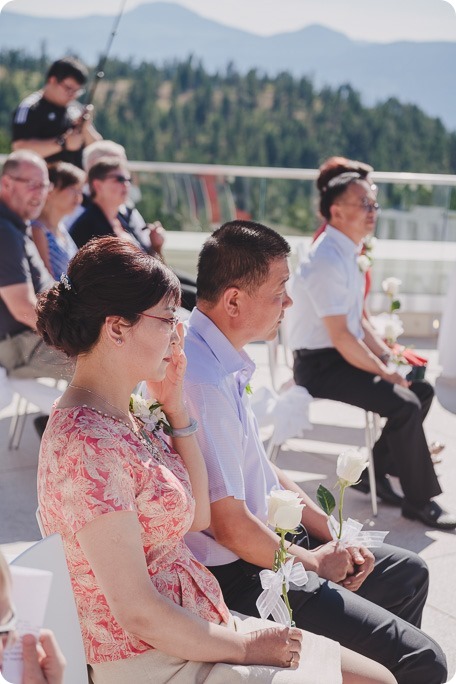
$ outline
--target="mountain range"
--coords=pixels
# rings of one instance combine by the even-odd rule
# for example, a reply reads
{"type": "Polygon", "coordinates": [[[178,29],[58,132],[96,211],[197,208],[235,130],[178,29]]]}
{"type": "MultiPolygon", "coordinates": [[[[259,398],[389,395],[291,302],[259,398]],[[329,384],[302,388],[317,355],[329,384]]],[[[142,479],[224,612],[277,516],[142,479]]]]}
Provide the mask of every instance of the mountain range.
{"type": "MultiPolygon", "coordinates": [[[[295,31],[266,37],[229,27],[203,17],[177,4],[154,2],[136,7],[123,16],[109,56],[130,59],[135,63],[145,61],[159,63],[185,59],[191,54],[200,59],[208,72],[224,71],[230,62],[243,74],[252,68],[273,75],[285,70],[295,76],[310,76],[317,87],[342,85],[347,83],[360,92],[364,103],[369,105],[395,97],[402,102],[416,104],[429,115],[439,117],[449,129],[456,130],[456,90],[454,82],[454,66],[456,62],[456,42],[416,42],[374,43],[355,41],[342,34],[317,24],[295,31]]],[[[104,50],[115,18],[96,15],[80,18],[39,18],[4,10],[0,14],[0,49],[18,49],[34,55],[44,52],[53,59],[70,52],[76,54],[93,67],[104,50]]]]}

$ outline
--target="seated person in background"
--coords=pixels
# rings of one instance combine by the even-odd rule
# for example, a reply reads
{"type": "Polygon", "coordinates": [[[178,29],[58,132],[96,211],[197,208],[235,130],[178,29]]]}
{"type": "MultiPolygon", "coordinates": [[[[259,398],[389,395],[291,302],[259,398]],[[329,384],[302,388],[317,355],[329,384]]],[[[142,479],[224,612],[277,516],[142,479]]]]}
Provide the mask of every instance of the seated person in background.
{"type": "Polygon", "coordinates": [[[81,247],[94,237],[113,235],[132,242],[145,252],[147,252],[148,245],[145,237],[139,232],[133,231],[119,213],[119,209],[127,199],[131,178],[125,162],[116,157],[105,157],[97,161],[88,172],[88,181],[91,198],[89,205],[70,227],[70,234],[77,246],[81,247]]]}
{"type": "Polygon", "coordinates": [[[77,360],[74,377],[51,414],[40,451],[38,473],[38,497],[45,532],[62,535],[93,684],[133,684],[256,682],[327,684],[345,682],[393,683],[395,679],[383,668],[341,648],[336,642],[267,621],[230,616],[215,577],[195,559],[182,538],[187,531],[206,528],[210,519],[207,472],[194,434],[197,428],[183,403],[182,386],[186,363],[182,347],[182,327],[174,316],[181,296],[178,278],[159,260],[144,253],[128,241],[107,237],[85,244],[70,263],[68,273],[69,291],[59,283],[41,296],[38,305],[38,327],[45,340],[77,360]],[[148,427],[130,411],[130,393],[143,378],[161,405],[173,432],[169,448],[155,428],[148,427]]]}
{"type": "Polygon", "coordinates": [[[199,257],[197,281],[198,303],[189,320],[185,346],[188,359],[185,392],[188,408],[200,423],[197,438],[207,465],[211,505],[211,525],[205,532],[188,534],[186,540],[197,559],[209,568],[219,580],[228,608],[245,614],[258,615],[256,601],[262,592],[259,574],[263,568],[271,568],[279,542],[278,537],[267,525],[267,499],[273,488],[280,487],[297,492],[305,506],[301,515],[306,537],[289,546],[289,552],[308,569],[309,581],[302,587],[294,587],[288,593],[296,626],[338,640],[344,646],[380,662],[392,672],[400,684],[442,684],[446,679],[445,657],[437,644],[419,629],[428,587],[428,572],[425,563],[416,554],[385,544],[373,553],[362,547],[345,548],[331,541],[326,515],[283,471],[271,464],[266,455],[245,389],[256,367],[243,348],[248,343],[274,339],[286,309],[293,303],[286,292],[289,246],[282,236],[263,225],[245,221],[233,221],[216,230],[204,245],[199,257]]]}
{"type": "Polygon", "coordinates": [[[91,120],[92,106],[85,108],[74,100],[81,94],[82,88],[87,80],[87,69],[74,57],[66,57],[53,62],[46,75],[46,82],[43,89],[28,96],[20,103],[13,115],[12,138],[12,150],[30,149],[42,157],[49,163],[60,160],[70,162],[82,168],[82,151],[85,146],[101,138],[100,134],[95,130],[91,120]]]}
{"type": "Polygon", "coordinates": [[[434,470],[422,423],[430,408],[434,392],[427,382],[409,382],[386,366],[391,351],[370,326],[366,325],[364,314],[364,274],[358,265],[358,256],[364,238],[374,231],[377,210],[376,197],[369,182],[357,173],[341,174],[331,180],[321,198],[320,211],[330,224],[312,247],[307,260],[299,265],[290,290],[296,304],[287,316],[289,344],[294,353],[294,379],[297,384],[305,387],[313,397],[327,398],[358,406],[387,418],[386,424],[373,449],[378,493],[382,500],[392,505],[401,506],[404,517],[420,520],[426,525],[441,529],[456,529],[456,516],[443,511],[433,498],[442,492],[434,470]],[[387,474],[398,475],[404,494],[404,499],[393,490],[387,474]]]}
{"type": "MultiPolygon", "coordinates": [[[[109,212],[111,222],[122,228],[118,232],[119,236],[129,234],[143,250],[162,259],[161,251],[164,241],[164,230],[159,220],[151,224],[146,224],[145,220],[129,200],[129,193],[131,178],[127,170],[128,166],[128,161],[123,147],[111,141],[99,141],[88,147],[84,155],[84,164],[88,174],[90,196],[85,201],[85,210],[69,226],[70,232],[79,246],[95,235],[110,234],[109,227],[103,220],[102,232],[93,233],[92,227],[94,218],[100,218],[99,213],[92,209],[93,203],[99,201],[95,199],[94,192],[90,179],[103,174],[103,166],[100,171],[99,164],[109,161],[112,165],[109,169],[122,168],[122,173],[117,176],[125,178],[126,187],[118,193],[108,187],[103,194],[106,207],[105,213],[109,212]],[[114,217],[113,211],[120,192],[121,200],[114,217]],[[107,156],[99,156],[106,152],[107,156]]],[[[176,270],[182,289],[182,305],[190,310],[196,305],[196,284],[193,278],[185,273],[176,270]]]]}
{"type": "MultiPolygon", "coordinates": [[[[42,630],[38,640],[31,634],[24,635],[22,639],[23,661],[23,673],[22,684],[63,684],[63,676],[65,665],[65,660],[57,644],[53,634],[50,630],[42,630]]],[[[0,551],[0,683],[8,684],[2,676],[3,655],[5,650],[16,642],[15,622],[16,618],[12,601],[12,591],[10,570],[0,551]]]]}
{"type": "Polygon", "coordinates": [[[65,356],[48,347],[36,334],[36,294],[52,286],[53,279],[44,264],[31,237],[29,223],[39,215],[44,205],[49,188],[48,168],[42,158],[30,151],[23,150],[10,154],[3,167],[0,182],[0,363],[11,376],[26,378],[49,377],[59,379],[68,375],[68,362],[65,356]]]}
{"type": "Polygon", "coordinates": [[[66,273],[69,261],[77,251],[76,245],[70,236],[62,220],[64,216],[72,212],[82,202],[82,189],[85,179],[85,173],[74,165],[64,162],[57,162],[48,166],[49,172],[49,179],[52,186],[47,195],[45,204],[38,218],[32,221],[32,236],[42,259],[52,276],[57,280],[62,273],[66,273]]]}

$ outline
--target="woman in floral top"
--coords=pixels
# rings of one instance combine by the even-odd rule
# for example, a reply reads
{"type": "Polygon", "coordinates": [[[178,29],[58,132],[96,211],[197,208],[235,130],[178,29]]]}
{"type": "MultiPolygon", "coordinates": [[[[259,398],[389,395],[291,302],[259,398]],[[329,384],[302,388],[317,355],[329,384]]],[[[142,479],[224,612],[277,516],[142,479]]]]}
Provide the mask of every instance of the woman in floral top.
{"type": "Polygon", "coordinates": [[[234,618],[228,611],[215,577],[194,558],[182,539],[186,531],[206,529],[210,522],[207,473],[194,436],[196,426],[182,401],[182,384],[186,362],[182,347],[182,330],[174,315],[181,296],[178,280],[162,263],[125,241],[107,237],[89,241],[70,262],[68,275],[38,299],[38,330],[47,343],[76,359],[75,376],[51,414],[41,445],[38,474],[39,505],[46,534],[58,532],[62,535],[93,684],[194,683],[223,684],[236,681],[322,683],[357,682],[395,682],[391,679],[358,678],[378,666],[343,649],[342,673],[340,649],[336,642],[263,620],[234,618]],[[172,448],[168,447],[157,427],[133,402],[130,412],[130,393],[144,377],[173,430],[172,448]]]}

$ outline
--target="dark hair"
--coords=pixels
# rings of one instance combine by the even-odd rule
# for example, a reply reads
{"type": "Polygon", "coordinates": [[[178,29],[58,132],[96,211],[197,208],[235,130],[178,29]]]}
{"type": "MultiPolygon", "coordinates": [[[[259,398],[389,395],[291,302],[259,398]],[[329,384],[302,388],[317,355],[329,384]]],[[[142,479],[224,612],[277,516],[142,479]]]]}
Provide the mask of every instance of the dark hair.
{"type": "Polygon", "coordinates": [[[351,172],[349,173],[343,173],[331,179],[328,183],[326,188],[323,192],[320,199],[320,212],[325,219],[330,220],[331,216],[330,210],[336,199],[340,196],[345,193],[348,188],[351,184],[358,183],[366,179],[358,173],[351,172]]]}
{"type": "Polygon", "coordinates": [[[58,281],[50,290],[38,295],[37,312],[37,330],[47,344],[66,353],[70,358],[89,351],[97,341],[104,321],[108,315],[121,316],[133,325],[140,319],[140,313],[157,304],[164,298],[177,305],[180,303],[180,284],[173,272],[158,259],[147,254],[131,243],[116,237],[94,238],[84,245],[69,263],[67,284],[58,281]]]}
{"type": "Polygon", "coordinates": [[[76,58],[69,56],[55,61],[50,67],[46,75],[46,82],[52,77],[55,77],[58,82],[70,77],[74,79],[78,84],[83,85],[88,81],[88,72],[85,66],[76,58]]]}
{"type": "Polygon", "coordinates": [[[372,166],[356,160],[352,160],[344,157],[333,156],[325,160],[319,169],[319,175],[316,182],[317,187],[320,193],[324,192],[332,179],[342,174],[352,172],[357,173],[364,179],[374,170],[372,166]]]}
{"type": "Polygon", "coordinates": [[[115,157],[102,157],[92,166],[88,172],[87,178],[91,193],[92,198],[95,196],[93,186],[93,180],[103,180],[111,172],[121,167],[125,166],[125,160],[115,157]]]}
{"type": "Polygon", "coordinates": [[[216,303],[223,292],[231,285],[251,291],[261,285],[268,276],[270,264],[275,259],[288,256],[290,247],[286,240],[275,231],[259,223],[241,220],[236,220],[224,224],[209,237],[204,244],[199,256],[197,280],[197,298],[212,303],[216,303]]]}
{"type": "Polygon", "coordinates": [[[70,186],[79,184],[84,182],[86,177],[85,172],[81,169],[68,162],[59,161],[48,165],[49,177],[50,182],[59,190],[63,190],[70,186]]]}

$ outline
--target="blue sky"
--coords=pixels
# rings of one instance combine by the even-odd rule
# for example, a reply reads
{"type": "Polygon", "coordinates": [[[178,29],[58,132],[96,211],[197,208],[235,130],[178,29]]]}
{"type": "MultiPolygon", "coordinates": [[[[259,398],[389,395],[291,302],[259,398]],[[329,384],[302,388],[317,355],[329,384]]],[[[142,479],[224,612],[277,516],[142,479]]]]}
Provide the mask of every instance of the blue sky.
{"type": "MultiPolygon", "coordinates": [[[[225,24],[263,35],[296,30],[310,24],[320,23],[340,31],[355,39],[368,41],[389,42],[397,40],[413,40],[456,41],[456,0],[279,0],[192,0],[177,0],[178,3],[206,17],[225,24]]],[[[0,0],[0,7],[7,6],[8,10],[39,16],[81,16],[93,14],[114,14],[120,9],[121,0],[66,0],[58,3],[54,0],[0,0]]],[[[144,3],[149,0],[127,0],[126,11],[144,3]]]]}

